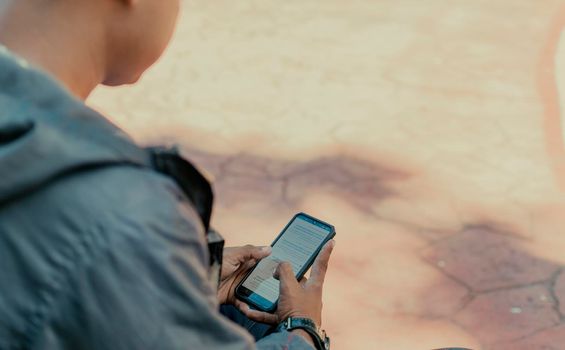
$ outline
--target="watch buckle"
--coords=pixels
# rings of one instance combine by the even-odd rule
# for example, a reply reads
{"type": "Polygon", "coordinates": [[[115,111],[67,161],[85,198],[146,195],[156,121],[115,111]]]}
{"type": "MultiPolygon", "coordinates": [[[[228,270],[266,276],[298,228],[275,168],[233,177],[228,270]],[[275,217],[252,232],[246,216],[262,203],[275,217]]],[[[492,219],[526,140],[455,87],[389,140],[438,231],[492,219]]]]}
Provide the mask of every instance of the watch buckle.
{"type": "Polygon", "coordinates": [[[288,330],[290,330],[292,327],[292,319],[293,321],[292,317],[290,317],[286,320],[285,324],[286,322],[286,327],[284,327],[288,330]]]}

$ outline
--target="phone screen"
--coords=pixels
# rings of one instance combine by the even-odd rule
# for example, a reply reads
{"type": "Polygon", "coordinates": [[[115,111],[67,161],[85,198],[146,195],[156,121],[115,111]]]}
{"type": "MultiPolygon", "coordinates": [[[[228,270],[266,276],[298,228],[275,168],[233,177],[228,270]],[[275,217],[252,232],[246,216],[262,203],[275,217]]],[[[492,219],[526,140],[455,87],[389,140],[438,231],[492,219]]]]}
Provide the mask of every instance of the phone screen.
{"type": "Polygon", "coordinates": [[[325,242],[333,236],[334,231],[332,226],[304,214],[297,214],[273,244],[271,255],[260,261],[251,273],[241,285],[241,293],[253,304],[265,310],[271,309],[277,301],[279,297],[279,281],[272,276],[274,272],[280,262],[285,261],[289,262],[292,266],[295,276],[302,274],[309,268],[313,257],[319,250],[325,242]]]}

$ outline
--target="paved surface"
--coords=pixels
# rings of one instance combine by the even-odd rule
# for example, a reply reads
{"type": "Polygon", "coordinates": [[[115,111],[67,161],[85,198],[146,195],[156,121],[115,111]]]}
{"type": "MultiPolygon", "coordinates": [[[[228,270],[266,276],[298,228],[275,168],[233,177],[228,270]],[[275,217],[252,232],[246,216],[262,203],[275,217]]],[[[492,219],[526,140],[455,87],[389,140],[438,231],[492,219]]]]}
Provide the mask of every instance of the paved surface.
{"type": "Polygon", "coordinates": [[[173,45],[162,60],[134,87],[98,90],[89,101],[143,143],[168,142],[181,144],[185,153],[215,178],[218,205],[213,220],[231,244],[268,244],[296,211],[306,211],[337,225],[337,243],[325,289],[324,325],[338,349],[427,349],[454,345],[480,349],[565,349],[565,157],[561,116],[565,93],[565,41],[561,41],[565,12],[562,1],[368,1],[226,1],[186,2],[173,45]]]}

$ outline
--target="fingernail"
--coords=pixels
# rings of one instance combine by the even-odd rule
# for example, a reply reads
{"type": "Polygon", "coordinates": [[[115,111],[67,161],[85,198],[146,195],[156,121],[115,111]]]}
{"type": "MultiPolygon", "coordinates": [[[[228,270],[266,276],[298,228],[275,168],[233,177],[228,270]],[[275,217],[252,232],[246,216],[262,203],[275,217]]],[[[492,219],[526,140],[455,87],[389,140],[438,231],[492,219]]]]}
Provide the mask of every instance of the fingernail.
{"type": "Polygon", "coordinates": [[[336,242],[334,242],[336,241],[332,239],[330,242],[330,247],[333,248],[334,247],[336,242]]]}
{"type": "Polygon", "coordinates": [[[260,249],[265,252],[269,252],[271,251],[271,247],[269,246],[265,246],[260,249]]]}

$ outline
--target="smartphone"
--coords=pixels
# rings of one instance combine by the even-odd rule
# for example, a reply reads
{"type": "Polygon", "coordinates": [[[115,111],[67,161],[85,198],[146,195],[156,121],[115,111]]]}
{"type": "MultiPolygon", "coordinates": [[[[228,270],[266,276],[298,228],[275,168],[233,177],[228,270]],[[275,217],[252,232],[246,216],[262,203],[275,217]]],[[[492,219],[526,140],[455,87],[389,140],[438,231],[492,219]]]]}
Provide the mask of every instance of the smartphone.
{"type": "Polygon", "coordinates": [[[237,298],[245,302],[256,309],[272,313],[276,308],[279,297],[279,281],[272,276],[280,262],[285,261],[291,264],[297,280],[300,280],[311,266],[324,244],[335,236],[335,228],[331,225],[304,213],[297,213],[290,221],[271,245],[272,249],[272,254],[261,260],[244,278],[237,287],[235,293],[237,298]]]}

